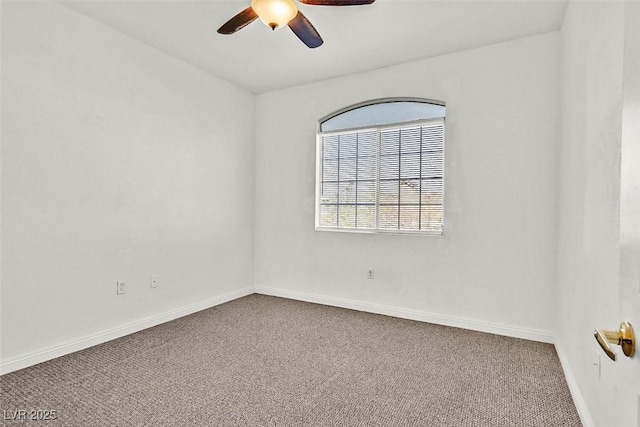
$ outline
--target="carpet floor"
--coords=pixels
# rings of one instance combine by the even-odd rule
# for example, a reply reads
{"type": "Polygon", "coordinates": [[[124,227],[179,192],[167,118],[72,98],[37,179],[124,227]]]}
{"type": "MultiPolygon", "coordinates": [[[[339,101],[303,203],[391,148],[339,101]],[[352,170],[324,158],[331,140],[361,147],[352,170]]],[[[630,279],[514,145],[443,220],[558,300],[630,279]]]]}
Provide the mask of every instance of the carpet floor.
{"type": "Polygon", "coordinates": [[[119,426],[541,426],[577,426],[581,425],[553,345],[267,296],[251,295],[97,346],[0,377],[2,425],[119,426]],[[56,421],[13,421],[9,419],[19,411],[56,410],[56,421]]]}

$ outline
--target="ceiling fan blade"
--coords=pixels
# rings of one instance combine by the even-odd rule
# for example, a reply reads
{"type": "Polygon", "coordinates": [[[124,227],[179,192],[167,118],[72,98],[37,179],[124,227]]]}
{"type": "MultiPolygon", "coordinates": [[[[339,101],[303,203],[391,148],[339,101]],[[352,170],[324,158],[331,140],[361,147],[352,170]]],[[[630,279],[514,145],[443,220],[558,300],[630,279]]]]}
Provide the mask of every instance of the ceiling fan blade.
{"type": "Polygon", "coordinates": [[[298,0],[302,3],[310,5],[331,6],[345,6],[366,5],[371,4],[376,0],[298,0]]]}
{"type": "Polygon", "coordinates": [[[297,15],[289,22],[288,26],[296,35],[300,40],[310,48],[316,48],[323,44],[323,40],[317,31],[308,19],[299,11],[298,11],[297,15]]]}
{"type": "Polygon", "coordinates": [[[258,16],[250,6],[233,17],[219,28],[217,32],[221,34],[232,34],[238,31],[246,26],[255,20],[258,16]]]}

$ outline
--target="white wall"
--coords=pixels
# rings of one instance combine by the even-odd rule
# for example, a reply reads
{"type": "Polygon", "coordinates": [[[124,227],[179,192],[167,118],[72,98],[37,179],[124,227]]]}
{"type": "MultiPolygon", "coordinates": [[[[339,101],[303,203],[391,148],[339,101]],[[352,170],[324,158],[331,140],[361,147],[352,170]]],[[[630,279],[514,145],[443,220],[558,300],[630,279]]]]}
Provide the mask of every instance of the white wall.
{"type": "Polygon", "coordinates": [[[620,173],[621,121],[623,96],[624,4],[620,2],[571,2],[568,8],[562,28],[562,111],[558,203],[559,238],[558,243],[558,274],[556,347],[564,362],[565,371],[578,399],[577,405],[586,407],[587,425],[591,422],[598,426],[616,425],[611,409],[615,407],[614,383],[603,379],[610,378],[615,365],[600,351],[592,337],[594,327],[615,327],[622,319],[618,318],[620,173]],[[594,363],[601,354],[601,381],[594,363]]]}
{"type": "Polygon", "coordinates": [[[253,284],[254,153],[255,96],[52,2],[2,2],[2,352],[3,364],[109,330],[244,289],[249,293],[253,284]],[[126,281],[127,295],[116,296],[116,280],[126,281]],[[150,274],[158,274],[161,287],[149,290],[150,274]]]}
{"type": "Polygon", "coordinates": [[[412,317],[543,340],[551,340],[554,314],[556,156],[558,124],[559,33],[552,33],[260,95],[257,99],[256,154],[256,221],[255,284],[261,292],[373,309],[383,307],[412,317]],[[447,103],[445,236],[439,237],[351,234],[314,231],[315,133],[317,120],[336,110],[365,100],[399,96],[425,97],[447,103]],[[375,268],[375,280],[366,280],[366,269],[375,268]]]}

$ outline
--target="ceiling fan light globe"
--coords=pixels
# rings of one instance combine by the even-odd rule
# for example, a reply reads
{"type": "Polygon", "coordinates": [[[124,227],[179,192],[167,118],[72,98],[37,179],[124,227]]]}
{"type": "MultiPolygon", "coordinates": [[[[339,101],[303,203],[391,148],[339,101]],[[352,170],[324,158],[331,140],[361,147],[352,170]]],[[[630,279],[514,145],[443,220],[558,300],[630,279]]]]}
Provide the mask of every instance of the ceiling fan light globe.
{"type": "Polygon", "coordinates": [[[287,25],[296,15],[298,11],[296,6],[293,0],[252,0],[251,5],[252,8],[265,25],[273,29],[279,28],[287,25]]]}

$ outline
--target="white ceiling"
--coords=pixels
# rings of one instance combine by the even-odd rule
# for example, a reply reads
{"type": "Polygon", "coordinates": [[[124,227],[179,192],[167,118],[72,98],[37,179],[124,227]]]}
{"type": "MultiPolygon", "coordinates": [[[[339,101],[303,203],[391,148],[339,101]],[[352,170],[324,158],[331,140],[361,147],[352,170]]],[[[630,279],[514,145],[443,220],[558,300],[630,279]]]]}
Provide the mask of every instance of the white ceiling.
{"type": "Polygon", "coordinates": [[[68,1],[59,1],[70,8],[162,51],[255,93],[260,93],[397,64],[560,29],[568,0],[500,0],[496,1],[474,0],[377,0],[373,5],[354,7],[327,7],[298,4],[299,8],[314,25],[325,41],[323,46],[310,50],[287,28],[272,31],[258,20],[233,35],[220,35],[215,31],[227,20],[250,4],[250,0],[136,0],[68,1]]]}

